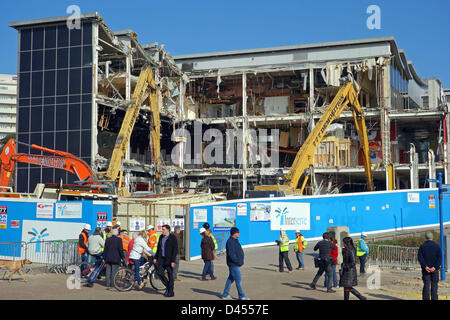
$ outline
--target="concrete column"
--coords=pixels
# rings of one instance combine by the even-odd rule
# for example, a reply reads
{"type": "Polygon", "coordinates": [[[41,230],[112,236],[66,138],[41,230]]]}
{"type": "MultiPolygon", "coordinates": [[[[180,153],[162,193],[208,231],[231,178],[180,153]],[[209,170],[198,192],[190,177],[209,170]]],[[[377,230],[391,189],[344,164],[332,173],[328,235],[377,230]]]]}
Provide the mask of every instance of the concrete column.
{"type": "Polygon", "coordinates": [[[313,112],[314,111],[313,108],[315,100],[314,97],[314,69],[315,68],[311,67],[309,69],[309,112],[313,112]]]}
{"type": "Polygon", "coordinates": [[[382,96],[381,103],[382,101],[381,112],[381,128],[382,140],[383,162],[385,168],[386,186],[386,190],[390,190],[392,188],[394,179],[391,175],[393,174],[393,170],[390,170],[390,166],[392,165],[391,153],[390,136],[390,125],[389,112],[391,109],[391,100],[390,77],[390,65],[388,64],[382,67],[382,75],[381,79],[382,83],[382,88],[381,92],[382,96]]]}
{"type": "Polygon", "coordinates": [[[247,167],[247,132],[248,126],[247,109],[247,105],[246,82],[246,74],[245,71],[242,75],[242,115],[243,119],[242,123],[243,151],[242,149],[243,155],[243,167],[242,165],[243,173],[243,191],[242,198],[245,198],[245,193],[247,189],[247,171],[246,173],[247,167]]]}
{"type": "Polygon", "coordinates": [[[92,98],[91,121],[91,160],[90,164],[92,168],[95,161],[95,157],[98,152],[97,136],[98,134],[97,126],[98,120],[98,105],[96,101],[95,97],[98,92],[98,54],[97,50],[98,44],[98,23],[92,23],[92,53],[93,57],[92,78],[92,98]]]}

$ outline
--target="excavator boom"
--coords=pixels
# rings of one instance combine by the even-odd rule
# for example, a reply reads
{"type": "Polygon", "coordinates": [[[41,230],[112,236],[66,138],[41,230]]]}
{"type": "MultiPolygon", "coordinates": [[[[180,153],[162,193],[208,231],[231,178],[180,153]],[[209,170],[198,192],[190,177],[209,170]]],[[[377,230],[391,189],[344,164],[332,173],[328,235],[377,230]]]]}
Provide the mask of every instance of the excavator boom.
{"type": "Polygon", "coordinates": [[[330,124],[339,117],[343,109],[348,105],[351,107],[356,128],[360,137],[363,151],[363,159],[366,177],[366,181],[368,190],[374,190],[370,165],[369,150],[366,126],[363,111],[358,101],[357,94],[351,81],[340,88],[336,95],[315,126],[298,152],[289,172],[286,174],[283,186],[256,186],[254,190],[287,190],[302,194],[305,184],[303,183],[301,189],[297,190],[300,179],[307,169],[312,166],[315,151],[322,140],[330,124]]]}

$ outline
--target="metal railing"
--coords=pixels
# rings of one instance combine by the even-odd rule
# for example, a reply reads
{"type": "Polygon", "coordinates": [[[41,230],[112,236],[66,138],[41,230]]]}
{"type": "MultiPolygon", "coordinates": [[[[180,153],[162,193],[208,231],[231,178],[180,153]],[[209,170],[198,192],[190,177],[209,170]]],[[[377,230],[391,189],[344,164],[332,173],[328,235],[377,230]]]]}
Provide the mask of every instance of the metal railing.
{"type": "Polygon", "coordinates": [[[75,265],[81,264],[81,256],[77,253],[78,249],[78,240],[56,240],[56,241],[22,242],[0,242],[0,259],[11,260],[16,260],[27,259],[42,266],[46,266],[49,272],[64,273],[69,265],[77,264],[75,265]]]}
{"type": "Polygon", "coordinates": [[[382,245],[368,244],[369,250],[368,263],[371,265],[377,265],[380,267],[395,268],[408,269],[412,269],[421,268],[418,260],[418,247],[407,247],[388,245],[382,245]]]}

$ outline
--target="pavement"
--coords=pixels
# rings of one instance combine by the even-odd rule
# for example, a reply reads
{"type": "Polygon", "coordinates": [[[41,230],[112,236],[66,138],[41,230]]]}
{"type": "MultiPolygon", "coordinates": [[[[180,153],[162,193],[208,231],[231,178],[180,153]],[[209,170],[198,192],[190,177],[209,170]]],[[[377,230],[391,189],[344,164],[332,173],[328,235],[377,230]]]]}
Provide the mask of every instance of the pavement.
{"type": "MultiPolygon", "coordinates": [[[[163,297],[162,292],[157,292],[148,284],[141,290],[132,290],[128,292],[120,292],[115,289],[106,289],[104,280],[97,281],[93,288],[86,287],[82,284],[80,289],[69,289],[67,285],[68,274],[43,273],[41,268],[31,269],[26,276],[28,280],[25,284],[21,277],[16,273],[12,282],[8,284],[8,276],[0,277],[0,300],[11,299],[34,300],[88,300],[92,299],[107,300],[145,300],[149,299],[180,300],[216,300],[220,299],[228,274],[225,255],[219,255],[214,263],[214,269],[217,280],[201,281],[201,274],[203,266],[203,260],[187,261],[181,261],[179,271],[179,281],[175,282],[175,295],[172,299],[163,297]]],[[[318,269],[313,267],[313,242],[310,242],[304,252],[305,270],[295,270],[298,265],[292,247],[289,256],[294,270],[288,273],[286,267],[283,273],[278,273],[278,247],[274,246],[244,249],[245,257],[245,263],[241,270],[243,280],[242,284],[245,294],[252,300],[343,300],[343,288],[335,289],[337,293],[327,293],[323,285],[323,275],[319,280],[316,291],[308,287],[318,269]]],[[[370,300],[421,300],[422,284],[419,271],[387,270],[379,270],[379,274],[373,273],[363,278],[358,277],[358,286],[355,288],[370,300]],[[376,278],[380,280],[379,287],[373,288],[376,278]]],[[[450,299],[450,282],[440,282],[439,293],[441,299],[450,299]]],[[[230,293],[233,299],[237,299],[237,290],[233,283],[230,293]]],[[[350,300],[356,300],[355,296],[351,296],[350,300]]]]}

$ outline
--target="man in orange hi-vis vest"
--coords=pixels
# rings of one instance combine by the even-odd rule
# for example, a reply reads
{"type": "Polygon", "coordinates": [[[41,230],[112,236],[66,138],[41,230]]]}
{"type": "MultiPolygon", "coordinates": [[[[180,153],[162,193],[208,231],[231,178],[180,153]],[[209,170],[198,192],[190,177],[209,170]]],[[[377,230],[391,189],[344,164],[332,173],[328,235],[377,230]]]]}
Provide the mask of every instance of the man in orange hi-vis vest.
{"type": "MultiPolygon", "coordinates": [[[[82,262],[88,261],[89,255],[88,251],[87,250],[87,246],[89,235],[89,231],[91,230],[91,226],[89,224],[85,224],[85,225],[82,231],[79,236],[78,250],[77,253],[82,256],[81,257],[82,262]]],[[[81,272],[83,272],[87,265],[83,264],[82,264],[80,270],[81,268],[81,272]]]]}
{"type": "Polygon", "coordinates": [[[148,227],[147,225],[147,233],[148,239],[147,243],[154,253],[156,253],[157,249],[157,245],[158,243],[159,237],[153,225],[149,225],[148,227]]]}
{"type": "Polygon", "coordinates": [[[294,251],[296,254],[297,259],[299,263],[299,267],[295,269],[297,270],[304,270],[303,253],[303,251],[307,244],[307,242],[299,230],[296,230],[296,238],[294,247],[294,251]]]}

